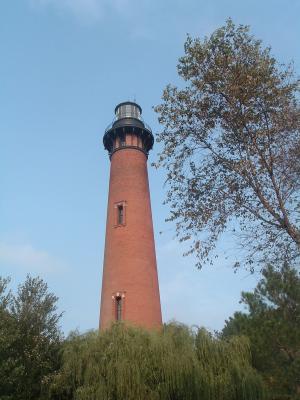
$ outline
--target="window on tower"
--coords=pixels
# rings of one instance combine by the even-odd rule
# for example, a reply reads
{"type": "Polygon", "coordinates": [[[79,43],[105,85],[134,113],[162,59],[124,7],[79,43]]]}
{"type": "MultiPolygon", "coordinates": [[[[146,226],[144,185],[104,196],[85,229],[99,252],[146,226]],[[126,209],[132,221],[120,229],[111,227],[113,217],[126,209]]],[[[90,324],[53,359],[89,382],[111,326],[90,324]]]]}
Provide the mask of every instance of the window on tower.
{"type": "Polygon", "coordinates": [[[125,136],[121,136],[120,139],[120,146],[122,147],[126,146],[126,140],[125,136]]]}
{"type": "Polygon", "coordinates": [[[118,206],[118,225],[123,225],[124,223],[124,209],[123,204],[119,205],[118,206]]]}
{"type": "Polygon", "coordinates": [[[124,201],[119,201],[121,202],[114,203],[114,227],[124,227],[126,224],[126,202],[124,201]]]}
{"type": "Polygon", "coordinates": [[[116,307],[116,319],[117,321],[121,321],[122,319],[122,298],[121,296],[117,296],[115,299],[116,307]]]}

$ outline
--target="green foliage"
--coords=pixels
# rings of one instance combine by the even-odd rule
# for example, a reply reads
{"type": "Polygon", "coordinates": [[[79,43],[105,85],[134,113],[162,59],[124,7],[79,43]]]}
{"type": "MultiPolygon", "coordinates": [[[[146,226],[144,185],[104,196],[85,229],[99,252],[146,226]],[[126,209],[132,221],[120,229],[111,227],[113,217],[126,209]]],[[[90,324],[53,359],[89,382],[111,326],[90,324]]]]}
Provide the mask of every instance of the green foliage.
{"type": "MultiPolygon", "coordinates": [[[[169,188],[166,201],[171,207],[170,220],[176,222],[177,235],[181,241],[190,241],[190,251],[198,256],[198,268],[205,262],[212,262],[212,253],[221,234],[232,229],[245,251],[245,262],[252,270],[257,262],[265,265],[267,261],[292,260],[299,256],[300,238],[299,222],[300,200],[299,190],[300,186],[300,112],[297,97],[299,93],[299,82],[294,76],[291,66],[280,65],[272,56],[269,48],[263,48],[261,42],[250,35],[248,26],[236,26],[229,19],[226,25],[216,30],[209,38],[201,39],[188,37],[184,47],[185,55],[179,59],[178,73],[186,85],[183,89],[168,85],[163,94],[163,103],[156,107],[163,130],[158,136],[158,141],[164,145],[156,165],[167,168],[167,181],[169,188]]],[[[234,265],[239,266],[239,258],[234,265]]]]}
{"type": "Polygon", "coordinates": [[[250,339],[253,364],[262,375],[272,394],[272,399],[300,399],[300,278],[299,273],[285,264],[280,271],[276,271],[270,266],[263,270],[263,277],[255,289],[253,293],[242,293],[242,302],[247,306],[249,313],[236,312],[227,322],[223,330],[223,337],[229,338],[233,335],[247,335],[250,339]]]}
{"type": "Polygon", "coordinates": [[[11,315],[8,308],[12,300],[12,296],[10,292],[7,293],[7,287],[9,283],[9,279],[4,279],[0,277],[0,400],[7,400],[14,399],[10,395],[18,378],[20,370],[20,366],[18,365],[18,361],[14,356],[14,345],[17,339],[16,326],[16,321],[11,315]]]}
{"type": "Polygon", "coordinates": [[[61,335],[58,324],[61,315],[56,312],[57,297],[48,292],[47,284],[40,279],[27,276],[26,281],[20,286],[16,295],[6,291],[9,280],[0,278],[0,400],[36,400],[42,398],[42,388],[47,379],[47,375],[59,368],[60,360],[61,335]]]}
{"type": "Polygon", "coordinates": [[[78,400],[115,400],[122,399],[131,400],[185,399],[238,400],[249,399],[258,400],[264,398],[263,386],[260,378],[250,365],[250,357],[249,344],[245,338],[234,338],[227,340],[221,340],[213,337],[203,329],[192,331],[184,326],[173,323],[165,326],[162,331],[150,332],[140,329],[116,324],[110,329],[103,332],[91,332],[84,335],[72,334],[65,343],[64,348],[62,369],[54,376],[51,386],[50,399],[63,400],[71,399],[78,400]]]}

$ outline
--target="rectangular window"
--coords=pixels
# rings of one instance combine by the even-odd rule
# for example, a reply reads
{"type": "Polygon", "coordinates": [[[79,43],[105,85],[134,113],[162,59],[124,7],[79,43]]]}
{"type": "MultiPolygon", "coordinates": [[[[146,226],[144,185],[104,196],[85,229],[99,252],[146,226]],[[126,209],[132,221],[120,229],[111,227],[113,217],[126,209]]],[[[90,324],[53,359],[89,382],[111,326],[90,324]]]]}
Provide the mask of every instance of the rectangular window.
{"type": "Polygon", "coordinates": [[[119,295],[117,298],[116,296],[116,319],[117,321],[121,321],[122,319],[122,299],[119,295]]]}
{"type": "Polygon", "coordinates": [[[114,203],[114,226],[117,227],[124,227],[126,224],[126,202],[124,201],[120,201],[116,203],[114,203]]]}
{"type": "Polygon", "coordinates": [[[126,146],[126,137],[122,135],[120,138],[120,147],[122,147],[126,146]]]}
{"type": "Polygon", "coordinates": [[[123,205],[118,205],[117,210],[118,208],[118,225],[120,225],[124,224],[124,209],[123,205]]]}

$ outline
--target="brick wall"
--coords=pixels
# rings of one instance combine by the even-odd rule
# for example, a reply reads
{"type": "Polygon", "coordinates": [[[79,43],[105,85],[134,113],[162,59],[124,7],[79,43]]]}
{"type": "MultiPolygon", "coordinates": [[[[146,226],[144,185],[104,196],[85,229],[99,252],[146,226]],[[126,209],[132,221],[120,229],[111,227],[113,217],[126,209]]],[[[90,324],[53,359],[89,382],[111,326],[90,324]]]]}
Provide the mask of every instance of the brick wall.
{"type": "MultiPolygon", "coordinates": [[[[147,157],[141,150],[126,147],[114,152],[111,158],[111,166],[107,215],[106,238],[103,271],[100,318],[100,329],[108,327],[112,321],[116,319],[116,298],[122,297],[122,319],[131,323],[148,328],[159,327],[162,323],[153,229],[147,167],[147,157]],[[123,224],[118,225],[117,220],[118,205],[122,205],[124,209],[123,224]]],[[[138,143],[134,135],[126,138],[126,144],[132,145],[138,143]]]]}

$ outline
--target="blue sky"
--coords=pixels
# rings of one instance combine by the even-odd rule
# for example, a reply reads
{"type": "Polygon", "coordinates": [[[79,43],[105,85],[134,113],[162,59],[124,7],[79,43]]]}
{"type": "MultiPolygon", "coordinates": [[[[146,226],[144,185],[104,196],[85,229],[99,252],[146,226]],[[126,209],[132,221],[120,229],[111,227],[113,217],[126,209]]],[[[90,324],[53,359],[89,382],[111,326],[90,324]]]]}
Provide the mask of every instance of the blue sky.
{"type": "MultiPolygon", "coordinates": [[[[109,170],[109,159],[102,146],[102,137],[105,127],[111,122],[115,105],[122,101],[135,99],[142,106],[144,118],[156,133],[160,129],[152,106],[159,103],[163,88],[169,83],[180,83],[176,71],[177,60],[183,53],[183,45],[187,34],[204,37],[223,24],[228,17],[232,17],[235,23],[249,24],[253,32],[266,46],[270,45],[275,56],[282,62],[294,61],[296,72],[300,70],[299,40],[300,36],[300,2],[296,0],[243,0],[178,1],[134,0],[2,0],[0,6],[0,276],[11,276],[14,287],[25,279],[27,273],[43,277],[58,296],[60,309],[66,311],[61,324],[66,333],[75,328],[83,330],[97,327],[98,323],[109,170]]],[[[220,329],[226,319],[237,309],[241,290],[252,289],[259,278],[244,271],[234,274],[222,253],[229,248],[235,252],[234,244],[225,238],[219,248],[220,257],[214,266],[199,271],[195,269],[193,258],[182,258],[183,248],[173,239],[174,233],[172,226],[164,222],[169,209],[162,205],[165,194],[163,169],[158,171],[149,167],[150,183],[163,315],[164,321],[175,319],[190,324],[204,325],[210,329],[220,329]]],[[[159,148],[157,144],[149,157],[150,164],[155,159],[159,148]]]]}

